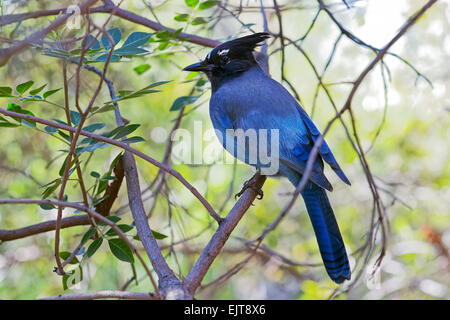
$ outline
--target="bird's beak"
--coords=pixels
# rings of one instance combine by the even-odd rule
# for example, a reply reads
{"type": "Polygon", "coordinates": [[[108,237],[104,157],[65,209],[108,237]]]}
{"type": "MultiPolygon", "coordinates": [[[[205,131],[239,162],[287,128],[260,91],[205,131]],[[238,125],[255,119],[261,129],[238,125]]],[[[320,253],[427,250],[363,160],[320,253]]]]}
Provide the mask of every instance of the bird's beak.
{"type": "Polygon", "coordinates": [[[209,64],[207,62],[203,61],[197,63],[195,63],[188,66],[183,69],[183,71],[208,71],[210,68],[209,64]]]}

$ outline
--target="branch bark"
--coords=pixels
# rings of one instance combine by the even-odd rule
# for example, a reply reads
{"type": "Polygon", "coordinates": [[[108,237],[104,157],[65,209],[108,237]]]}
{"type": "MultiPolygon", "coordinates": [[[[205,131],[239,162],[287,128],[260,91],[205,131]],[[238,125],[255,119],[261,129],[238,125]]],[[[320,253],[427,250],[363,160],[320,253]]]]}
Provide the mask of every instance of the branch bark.
{"type": "MultiPolygon", "coordinates": [[[[89,13],[106,13],[111,14],[129,21],[149,28],[156,31],[166,30],[172,33],[177,30],[165,26],[161,24],[124,9],[118,8],[113,4],[108,4],[102,6],[96,7],[89,10],[89,13]],[[116,11],[112,12],[115,7],[116,11]]],[[[51,16],[61,14],[65,15],[68,8],[59,8],[61,9],[44,10],[20,14],[14,14],[2,16],[0,18],[0,27],[17,22],[20,22],[25,20],[51,16]]],[[[189,42],[208,47],[215,47],[221,44],[221,42],[213,39],[207,38],[192,34],[182,32],[176,37],[180,39],[184,39],[189,42]]],[[[33,42],[40,39],[48,33],[48,32],[39,37],[37,36],[30,42],[33,42]]],[[[87,13],[87,8],[80,6],[81,13],[87,13]]],[[[56,28],[62,24],[65,20],[52,27],[52,29],[56,28]]],[[[91,2],[97,2],[95,1],[91,0],[91,2]]]]}
{"type": "MultiPolygon", "coordinates": [[[[248,188],[234,206],[225,219],[220,225],[208,244],[203,251],[191,270],[186,277],[183,283],[184,289],[188,291],[190,295],[194,295],[195,291],[199,286],[206,273],[209,269],[211,265],[220,252],[231,233],[237,225],[245,213],[249,208],[258,194],[253,189],[248,188]]],[[[260,176],[256,179],[256,187],[262,188],[267,176],[260,176]]]]}
{"type": "MultiPolygon", "coordinates": [[[[9,48],[2,51],[0,55],[0,66],[2,66],[8,61],[10,57],[18,53],[29,46],[29,45],[38,41],[45,37],[48,33],[64,24],[74,12],[69,13],[65,12],[46,27],[34,33],[23,40],[15,44],[9,48]]],[[[86,12],[97,0],[88,0],[79,4],[80,12],[86,12]]],[[[2,17],[2,23],[4,18],[2,17]]]]}
{"type": "Polygon", "coordinates": [[[158,297],[160,297],[160,293],[155,281],[151,273],[142,257],[139,253],[138,250],[123,232],[114,223],[97,212],[91,209],[77,203],[54,200],[42,199],[38,200],[32,199],[0,199],[0,205],[5,204],[48,204],[53,205],[61,207],[67,207],[80,210],[85,212],[89,215],[101,221],[111,227],[118,235],[122,240],[126,242],[133,252],[138,258],[142,264],[149,278],[152,283],[158,297]]]}
{"type": "Polygon", "coordinates": [[[152,293],[138,292],[117,291],[109,290],[104,290],[104,291],[84,293],[78,293],[61,295],[40,299],[43,300],[92,300],[109,298],[118,299],[146,300],[154,300],[158,298],[152,293]]]}
{"type": "MultiPolygon", "coordinates": [[[[197,189],[193,186],[178,172],[167,165],[158,161],[143,153],[131,147],[127,144],[119,141],[107,138],[106,137],[81,130],[80,135],[86,136],[98,141],[104,142],[118,147],[130,152],[148,162],[168,173],[178,180],[198,199],[211,215],[215,218],[218,223],[220,223],[221,219],[219,215],[215,211],[205,198],[199,193],[197,189]]],[[[1,108],[0,109],[0,114],[4,115],[37,122],[38,123],[65,130],[71,132],[77,132],[76,128],[66,125],[36,117],[24,114],[14,112],[1,108]]]]}

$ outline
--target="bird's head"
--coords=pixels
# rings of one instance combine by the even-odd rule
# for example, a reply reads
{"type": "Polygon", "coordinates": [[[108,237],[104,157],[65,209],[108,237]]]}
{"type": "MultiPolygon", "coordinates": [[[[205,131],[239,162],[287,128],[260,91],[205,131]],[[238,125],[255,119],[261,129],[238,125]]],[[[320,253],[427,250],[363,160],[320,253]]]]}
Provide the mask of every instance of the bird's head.
{"type": "Polygon", "coordinates": [[[200,71],[205,73],[212,82],[216,79],[226,77],[247,70],[252,67],[258,65],[253,55],[253,51],[257,45],[269,37],[269,33],[256,33],[251,35],[235,39],[224,43],[211,50],[203,61],[188,66],[183,69],[185,71],[200,71]]]}

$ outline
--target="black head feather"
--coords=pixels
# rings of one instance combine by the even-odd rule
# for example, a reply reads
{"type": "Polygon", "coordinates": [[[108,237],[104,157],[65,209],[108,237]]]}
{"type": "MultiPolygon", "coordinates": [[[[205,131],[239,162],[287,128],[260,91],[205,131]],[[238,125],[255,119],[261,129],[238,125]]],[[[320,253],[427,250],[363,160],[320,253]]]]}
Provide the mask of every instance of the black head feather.
{"type": "Polygon", "coordinates": [[[213,92],[219,88],[223,83],[245,71],[255,67],[259,67],[253,55],[253,50],[263,41],[269,37],[269,33],[256,33],[251,35],[232,40],[224,43],[211,50],[203,61],[191,65],[184,68],[185,71],[201,71],[205,73],[211,82],[212,90],[213,92]]]}
{"type": "Polygon", "coordinates": [[[270,37],[268,33],[262,32],[246,36],[226,42],[218,46],[212,50],[208,54],[205,60],[209,63],[220,65],[229,60],[232,59],[246,60],[255,61],[252,53],[256,46],[258,46],[261,42],[270,37]]]}

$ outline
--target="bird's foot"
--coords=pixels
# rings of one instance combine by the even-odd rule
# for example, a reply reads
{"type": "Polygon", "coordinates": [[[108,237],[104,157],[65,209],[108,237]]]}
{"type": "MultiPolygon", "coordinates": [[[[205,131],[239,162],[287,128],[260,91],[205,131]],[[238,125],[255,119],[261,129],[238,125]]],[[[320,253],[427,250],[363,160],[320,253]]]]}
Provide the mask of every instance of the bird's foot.
{"type": "Polygon", "coordinates": [[[242,195],[245,191],[246,190],[250,188],[250,189],[254,190],[257,194],[257,199],[260,200],[263,198],[264,194],[261,188],[259,188],[256,184],[257,179],[260,175],[260,171],[258,170],[252,178],[245,182],[241,190],[236,194],[235,195],[235,199],[236,199],[242,195]]]}

